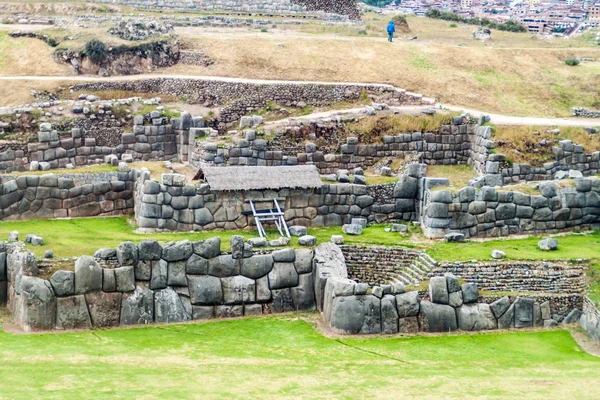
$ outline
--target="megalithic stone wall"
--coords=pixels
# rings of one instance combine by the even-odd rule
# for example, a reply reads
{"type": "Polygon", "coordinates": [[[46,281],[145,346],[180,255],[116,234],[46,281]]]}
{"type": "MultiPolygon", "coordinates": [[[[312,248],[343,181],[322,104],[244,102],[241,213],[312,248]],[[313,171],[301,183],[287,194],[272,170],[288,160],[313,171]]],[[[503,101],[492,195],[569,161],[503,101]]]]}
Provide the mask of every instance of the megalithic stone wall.
{"type": "MultiPolygon", "coordinates": [[[[329,243],[318,246],[315,250],[314,272],[315,276],[315,292],[317,299],[317,306],[326,322],[333,331],[342,334],[382,334],[432,332],[446,332],[460,330],[469,331],[548,326],[554,326],[558,323],[552,314],[550,300],[538,304],[534,298],[524,297],[516,297],[512,303],[508,296],[501,297],[490,304],[481,302],[476,283],[459,284],[458,278],[451,274],[431,278],[428,293],[422,295],[417,291],[405,292],[402,284],[384,285],[370,287],[365,283],[358,283],[349,279],[344,264],[339,261],[343,256],[340,249],[329,243]]],[[[581,312],[577,309],[570,309],[563,321],[567,323],[577,322],[581,312]]]]}
{"type": "Polygon", "coordinates": [[[312,268],[314,252],[310,249],[285,249],[268,253],[255,253],[242,237],[234,236],[231,241],[231,253],[221,253],[219,237],[195,242],[185,241],[167,243],[163,246],[154,241],[146,240],[137,245],[131,242],[121,243],[117,249],[99,249],[94,256],[82,256],[76,260],[74,270],[58,270],[47,280],[40,277],[38,265],[32,253],[25,251],[20,243],[8,245],[8,306],[18,324],[26,331],[99,327],[156,323],[171,323],[204,319],[247,316],[315,309],[315,301],[312,268]]]}
{"type": "Polygon", "coordinates": [[[593,340],[600,344],[600,311],[597,306],[590,298],[586,297],[584,301],[583,308],[583,313],[580,320],[580,323],[582,327],[588,334],[593,340]]]}
{"type": "Polygon", "coordinates": [[[0,219],[5,220],[30,219],[36,218],[41,219],[56,218],[122,215],[130,213],[134,208],[133,192],[136,173],[132,170],[119,172],[88,174],[67,174],[61,175],[49,174],[41,175],[5,176],[1,177],[0,190],[0,219]]]}
{"type": "Polygon", "coordinates": [[[457,191],[433,189],[427,192],[424,207],[422,226],[426,235],[432,238],[439,238],[450,232],[461,232],[467,237],[495,237],[516,234],[541,234],[556,233],[567,230],[580,229],[598,229],[600,221],[600,180],[593,178],[574,179],[574,187],[569,186],[561,188],[554,182],[544,182],[539,184],[540,194],[527,194],[516,191],[505,191],[500,188],[486,187],[479,189],[465,187],[457,191]]]}

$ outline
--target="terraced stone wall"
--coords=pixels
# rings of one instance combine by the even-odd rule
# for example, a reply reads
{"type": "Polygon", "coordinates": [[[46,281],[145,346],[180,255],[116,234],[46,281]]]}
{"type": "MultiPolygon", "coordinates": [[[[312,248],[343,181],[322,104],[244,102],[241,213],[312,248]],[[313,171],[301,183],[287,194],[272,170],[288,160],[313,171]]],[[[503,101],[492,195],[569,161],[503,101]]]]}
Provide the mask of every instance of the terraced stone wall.
{"type": "MultiPolygon", "coordinates": [[[[358,282],[363,282],[373,286],[384,284],[389,284],[396,281],[405,268],[409,266],[418,259],[420,252],[402,248],[375,246],[346,245],[341,247],[346,263],[349,278],[358,282]]],[[[387,235],[399,235],[391,232],[387,235]]]]}
{"type": "Polygon", "coordinates": [[[255,253],[240,237],[233,237],[231,253],[221,253],[219,237],[196,242],[185,241],[168,243],[163,246],[154,241],[144,241],[137,245],[131,242],[124,242],[116,249],[99,249],[94,257],[84,256],[78,259],[73,270],[59,270],[46,279],[33,254],[23,249],[21,244],[12,244],[7,247],[8,285],[8,306],[18,324],[26,332],[43,330],[88,328],[157,323],[171,323],[205,319],[247,316],[315,309],[315,301],[312,269],[313,251],[309,249],[286,249],[264,254],[255,253]]]}
{"type": "Polygon", "coordinates": [[[146,231],[177,230],[182,231],[224,229],[241,229],[255,226],[248,200],[253,200],[258,209],[273,207],[272,199],[277,198],[284,210],[286,222],[290,225],[297,225],[318,227],[325,226],[340,226],[351,222],[352,218],[364,218],[371,222],[381,222],[389,220],[410,219],[414,218],[414,199],[403,199],[403,192],[394,192],[389,204],[375,204],[374,197],[369,194],[370,188],[364,185],[344,184],[325,185],[317,189],[287,189],[225,192],[213,191],[208,184],[185,184],[183,175],[174,174],[164,174],[161,182],[150,179],[148,171],[142,171],[135,190],[135,210],[136,220],[141,230],[146,231]]]}
{"type": "Polygon", "coordinates": [[[434,189],[427,192],[423,204],[422,226],[426,235],[432,238],[439,238],[450,232],[461,232],[467,237],[496,237],[517,234],[546,234],[579,229],[584,230],[597,228],[600,221],[600,180],[588,178],[575,179],[575,187],[560,188],[553,182],[544,182],[539,185],[540,194],[526,194],[516,191],[506,191],[486,186],[481,189],[466,187],[455,193],[450,190],[440,190],[434,189]]]}
{"type": "Polygon", "coordinates": [[[136,177],[135,171],[93,174],[43,175],[2,176],[0,186],[0,220],[50,219],[56,218],[122,215],[132,212],[134,208],[133,197],[134,182],[136,177]]]}

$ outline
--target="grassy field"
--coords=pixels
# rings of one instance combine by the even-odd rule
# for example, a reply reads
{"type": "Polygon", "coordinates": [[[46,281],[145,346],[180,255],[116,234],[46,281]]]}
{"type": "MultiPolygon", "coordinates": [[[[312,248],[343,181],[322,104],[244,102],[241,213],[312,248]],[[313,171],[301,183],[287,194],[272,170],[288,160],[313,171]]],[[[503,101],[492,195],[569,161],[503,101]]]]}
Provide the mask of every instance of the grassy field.
{"type": "Polygon", "coordinates": [[[598,380],[600,360],[584,352],[566,331],[529,332],[396,338],[327,338],[316,332],[314,325],[290,315],[286,316],[211,322],[210,323],[38,335],[12,335],[0,331],[0,398],[23,399],[35,397],[68,399],[133,397],[150,399],[173,398],[357,398],[397,396],[404,398],[488,398],[569,399],[598,398],[600,391],[598,380]]]}

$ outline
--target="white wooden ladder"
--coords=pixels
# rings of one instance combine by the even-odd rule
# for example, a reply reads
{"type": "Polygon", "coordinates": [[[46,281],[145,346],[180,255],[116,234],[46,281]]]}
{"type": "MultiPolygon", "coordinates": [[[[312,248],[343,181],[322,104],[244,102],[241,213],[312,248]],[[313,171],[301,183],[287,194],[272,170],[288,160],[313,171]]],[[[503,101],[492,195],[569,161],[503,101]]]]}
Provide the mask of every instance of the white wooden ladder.
{"type": "Polygon", "coordinates": [[[277,199],[273,199],[274,208],[262,210],[257,210],[252,200],[248,200],[250,204],[252,215],[254,216],[256,225],[261,238],[266,238],[266,233],[264,229],[263,223],[269,221],[273,221],[275,224],[281,236],[285,236],[290,237],[290,235],[288,227],[284,217],[284,213],[279,204],[277,199]]]}

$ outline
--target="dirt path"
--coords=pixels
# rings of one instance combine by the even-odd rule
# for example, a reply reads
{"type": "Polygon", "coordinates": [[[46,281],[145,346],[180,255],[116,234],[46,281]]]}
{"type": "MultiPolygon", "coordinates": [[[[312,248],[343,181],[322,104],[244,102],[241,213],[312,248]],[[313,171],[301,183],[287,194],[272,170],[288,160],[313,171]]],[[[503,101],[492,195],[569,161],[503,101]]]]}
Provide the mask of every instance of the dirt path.
{"type": "MultiPolygon", "coordinates": [[[[329,85],[367,85],[391,88],[392,85],[379,83],[302,81],[267,80],[210,76],[143,74],[131,76],[115,76],[106,78],[95,76],[0,76],[0,81],[34,81],[93,82],[106,81],[110,82],[129,81],[164,78],[177,79],[200,80],[222,82],[261,84],[306,84],[329,85]]],[[[490,115],[491,122],[497,125],[522,125],[545,126],[565,126],[596,127],[600,126],[600,119],[587,118],[556,118],[511,116],[489,113],[485,111],[470,109],[464,107],[442,104],[443,109],[452,111],[467,112],[476,117],[483,115],[490,115]]],[[[351,109],[349,110],[335,110],[302,117],[302,119],[311,118],[325,118],[341,112],[346,113],[356,113],[362,109],[351,109]]],[[[405,107],[394,107],[390,109],[400,111],[412,109],[414,113],[415,105],[405,107]]],[[[429,102],[437,107],[434,99],[423,97],[424,101],[429,102]]]]}

